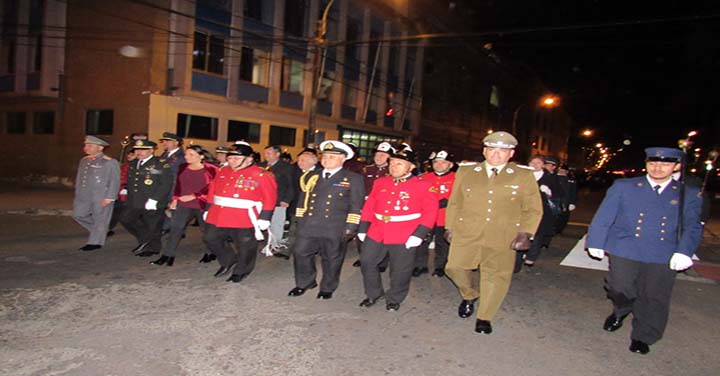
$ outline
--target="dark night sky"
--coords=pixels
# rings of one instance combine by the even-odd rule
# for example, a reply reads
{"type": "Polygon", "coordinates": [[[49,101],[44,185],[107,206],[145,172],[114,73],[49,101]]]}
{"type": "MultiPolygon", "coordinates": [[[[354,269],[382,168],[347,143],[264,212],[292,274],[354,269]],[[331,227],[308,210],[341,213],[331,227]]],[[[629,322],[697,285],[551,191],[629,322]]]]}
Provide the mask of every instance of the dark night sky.
{"type": "Polygon", "coordinates": [[[563,106],[571,115],[578,130],[586,127],[597,130],[597,140],[617,144],[625,137],[631,137],[635,153],[650,145],[674,146],[691,129],[701,130],[697,146],[720,146],[720,1],[641,1],[557,0],[549,1],[529,0],[457,1],[457,5],[474,14],[474,31],[521,30],[491,37],[494,51],[499,55],[523,62],[535,71],[547,87],[563,97],[563,106]],[[638,20],[668,20],[658,23],[603,27],[594,27],[590,25],[638,20]],[[567,25],[588,25],[577,30],[543,31],[526,31],[567,25]],[[676,19],[689,16],[701,16],[706,19],[689,21],[676,19]]]}

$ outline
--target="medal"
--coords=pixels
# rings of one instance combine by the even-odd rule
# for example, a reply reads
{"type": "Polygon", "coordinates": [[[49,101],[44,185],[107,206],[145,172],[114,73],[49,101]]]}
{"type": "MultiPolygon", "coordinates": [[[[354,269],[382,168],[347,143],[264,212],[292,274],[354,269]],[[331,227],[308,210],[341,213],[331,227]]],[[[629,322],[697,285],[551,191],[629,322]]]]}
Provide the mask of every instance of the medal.
{"type": "Polygon", "coordinates": [[[151,185],[153,184],[153,180],[149,179],[147,179],[143,182],[147,185],[151,185]]]}

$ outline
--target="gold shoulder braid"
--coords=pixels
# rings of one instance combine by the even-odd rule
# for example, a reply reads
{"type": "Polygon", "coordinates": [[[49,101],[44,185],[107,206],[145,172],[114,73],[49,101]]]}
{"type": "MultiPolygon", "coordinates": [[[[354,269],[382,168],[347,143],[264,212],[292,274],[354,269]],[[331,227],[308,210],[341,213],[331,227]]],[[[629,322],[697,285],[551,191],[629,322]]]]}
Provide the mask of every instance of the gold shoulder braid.
{"type": "Polygon", "coordinates": [[[310,195],[309,193],[313,190],[316,185],[320,175],[317,174],[311,177],[306,181],[305,180],[306,176],[313,171],[306,171],[300,178],[300,185],[301,191],[305,193],[305,199],[304,197],[303,207],[298,207],[296,210],[296,217],[303,217],[306,210],[308,206],[308,202],[310,195]]]}

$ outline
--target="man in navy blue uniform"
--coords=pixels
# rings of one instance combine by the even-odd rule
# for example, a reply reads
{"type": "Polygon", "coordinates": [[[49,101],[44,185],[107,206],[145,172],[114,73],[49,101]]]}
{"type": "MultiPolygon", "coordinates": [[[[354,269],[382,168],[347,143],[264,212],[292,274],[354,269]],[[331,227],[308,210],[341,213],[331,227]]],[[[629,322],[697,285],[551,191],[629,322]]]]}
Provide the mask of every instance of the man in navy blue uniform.
{"type": "Polygon", "coordinates": [[[606,320],[602,328],[611,332],[619,329],[628,313],[633,315],[630,351],[647,355],[650,346],[661,338],[667,323],[671,293],[677,272],[691,267],[693,263],[691,258],[701,242],[702,232],[700,217],[702,199],[697,188],[676,181],[671,178],[673,172],[680,168],[683,154],[679,149],[658,147],[645,149],[647,176],[617,180],[609,190],[590,224],[586,246],[591,257],[603,258],[606,252],[610,255],[610,267],[606,282],[606,288],[615,308],[606,320]]]}

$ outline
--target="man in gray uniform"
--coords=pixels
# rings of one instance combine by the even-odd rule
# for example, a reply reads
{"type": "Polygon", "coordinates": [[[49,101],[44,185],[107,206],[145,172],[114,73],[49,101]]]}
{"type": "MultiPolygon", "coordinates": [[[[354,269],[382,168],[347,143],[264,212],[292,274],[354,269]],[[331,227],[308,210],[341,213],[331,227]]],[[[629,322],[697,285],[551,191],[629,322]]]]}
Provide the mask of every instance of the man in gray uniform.
{"type": "Polygon", "coordinates": [[[75,196],[73,204],[73,217],[76,221],[90,232],[87,244],[79,249],[83,251],[93,251],[101,248],[105,243],[113,208],[113,203],[117,198],[120,182],[120,169],[118,161],[103,154],[104,148],[109,145],[105,140],[92,136],[86,136],[83,151],[87,155],[80,160],[75,185],[75,196]]]}

